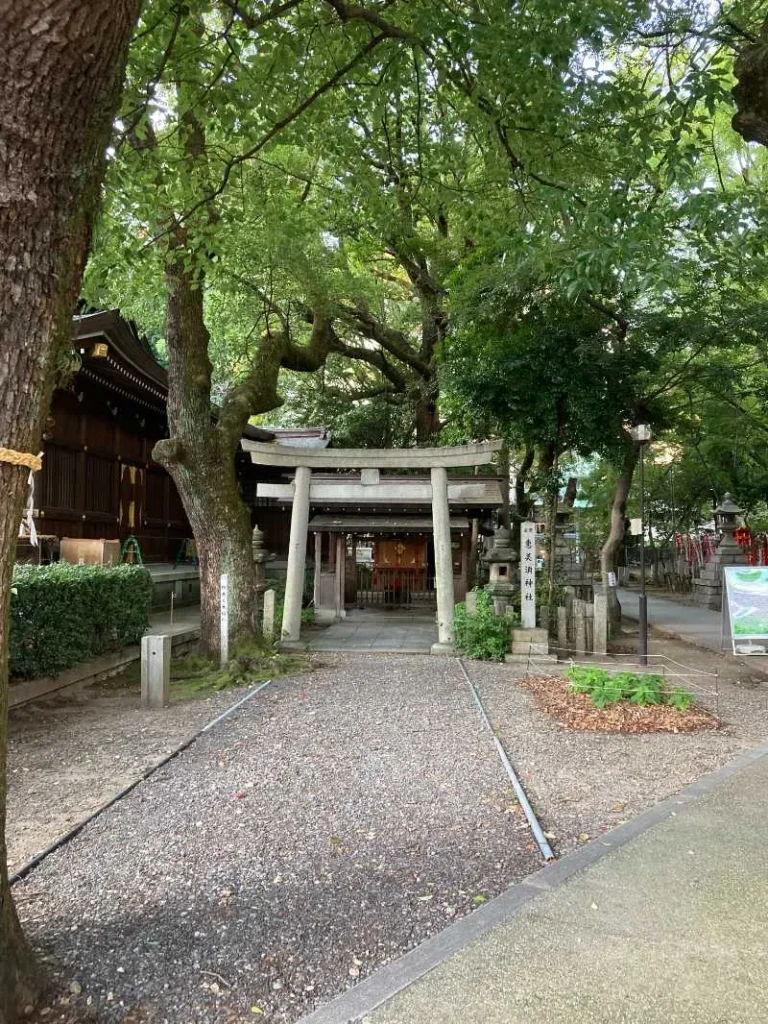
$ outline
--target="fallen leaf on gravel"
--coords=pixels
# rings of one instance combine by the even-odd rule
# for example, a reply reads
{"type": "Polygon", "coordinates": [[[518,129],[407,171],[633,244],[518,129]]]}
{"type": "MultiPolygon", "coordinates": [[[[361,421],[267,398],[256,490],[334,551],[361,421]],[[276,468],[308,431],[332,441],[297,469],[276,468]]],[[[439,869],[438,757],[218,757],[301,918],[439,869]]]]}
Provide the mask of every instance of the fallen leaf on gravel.
{"type": "Polygon", "coordinates": [[[250,1007],[250,1013],[257,1015],[264,1015],[264,1010],[260,1007],[256,1005],[250,1007]]]}
{"type": "Polygon", "coordinates": [[[82,988],[79,982],[73,980],[69,986],[69,991],[74,995],[80,995],[82,991],[82,988]]]}
{"type": "Polygon", "coordinates": [[[582,833],[577,836],[578,841],[582,842],[586,842],[590,840],[590,835],[586,833],[582,833]]]}
{"type": "Polygon", "coordinates": [[[624,810],[624,804],[620,802],[618,802],[612,807],[612,811],[616,812],[620,812],[624,810]]]}
{"type": "Polygon", "coordinates": [[[472,898],[472,902],[476,904],[481,904],[487,901],[487,897],[483,895],[476,895],[472,898]]]}
{"type": "Polygon", "coordinates": [[[416,897],[417,901],[425,902],[429,901],[433,899],[433,894],[427,894],[420,896],[416,897]]]}

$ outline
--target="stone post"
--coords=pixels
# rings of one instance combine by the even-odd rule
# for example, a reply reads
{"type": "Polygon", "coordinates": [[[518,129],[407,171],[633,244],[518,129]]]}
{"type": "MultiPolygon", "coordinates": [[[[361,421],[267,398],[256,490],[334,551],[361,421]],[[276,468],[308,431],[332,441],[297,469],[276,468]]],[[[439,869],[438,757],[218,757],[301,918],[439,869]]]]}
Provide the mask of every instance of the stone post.
{"type": "Polygon", "coordinates": [[[594,653],[597,655],[607,655],[608,626],[608,604],[606,594],[601,591],[596,589],[594,595],[594,653]]]}
{"type": "Polygon", "coordinates": [[[275,623],[275,603],[276,595],[274,589],[269,589],[264,591],[263,600],[263,631],[265,638],[272,640],[274,637],[275,623]]]}
{"type": "Polygon", "coordinates": [[[296,643],[300,638],[301,614],[306,558],[307,536],[310,502],[311,468],[301,466],[296,469],[291,521],[284,607],[282,625],[282,640],[296,643]]]}
{"type": "Polygon", "coordinates": [[[432,647],[433,653],[452,653],[453,645],[454,593],[449,506],[446,469],[442,467],[433,467],[431,471],[433,531],[435,562],[438,618],[438,643],[432,647]]]}
{"type": "Polygon", "coordinates": [[[562,649],[567,651],[568,645],[567,622],[567,608],[563,605],[557,607],[556,611],[557,615],[557,630],[558,646],[562,649]]]}
{"type": "Polygon", "coordinates": [[[141,703],[144,708],[161,708],[167,704],[169,699],[170,677],[171,643],[171,635],[151,635],[142,637],[141,646],[141,703]]]}
{"type": "Polygon", "coordinates": [[[574,599],[573,603],[575,622],[575,647],[576,653],[582,655],[586,653],[586,625],[585,602],[580,599],[574,599]]]}

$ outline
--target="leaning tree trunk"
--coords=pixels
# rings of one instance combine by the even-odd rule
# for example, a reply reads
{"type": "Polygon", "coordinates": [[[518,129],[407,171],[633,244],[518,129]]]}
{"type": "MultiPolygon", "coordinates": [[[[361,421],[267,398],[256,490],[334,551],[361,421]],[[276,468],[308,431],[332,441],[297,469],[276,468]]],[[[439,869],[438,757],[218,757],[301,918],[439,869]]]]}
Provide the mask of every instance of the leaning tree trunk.
{"type": "Polygon", "coordinates": [[[235,454],[250,416],[270,411],[283,404],[277,388],[281,366],[299,372],[313,372],[322,366],[331,350],[333,335],[331,321],[315,314],[310,344],[295,346],[286,335],[263,335],[247,377],[229,390],[214,424],[212,420],[211,391],[212,369],[208,353],[209,337],[204,315],[204,271],[194,269],[194,254],[187,251],[182,231],[171,242],[176,250],[166,269],[167,308],[166,334],[169,362],[169,391],[167,404],[170,438],[157,442],[152,456],[169,471],[176,485],[197,543],[201,581],[201,647],[212,659],[220,653],[220,580],[223,573],[229,574],[230,612],[230,637],[235,644],[262,642],[257,589],[257,577],[251,546],[250,514],[240,495],[235,470],[235,454]]]}
{"type": "MultiPolygon", "coordinates": [[[[0,81],[0,304],[0,447],[24,453],[37,453],[57,374],[71,357],[71,322],[90,241],[90,231],[104,169],[104,155],[120,94],[129,38],[139,10],[139,0],[39,0],[33,4],[0,0],[0,81]]],[[[18,923],[8,883],[5,837],[9,601],[12,570],[29,469],[4,461],[0,463],[0,769],[0,1024],[10,1024],[36,1001],[41,979],[18,923]]]]}
{"type": "Polygon", "coordinates": [[[621,608],[615,587],[609,587],[609,574],[616,571],[619,553],[624,539],[626,508],[638,455],[636,446],[632,445],[626,449],[611,508],[609,533],[601,549],[600,558],[602,585],[607,597],[609,627],[614,630],[621,624],[621,608]]]}
{"type": "Polygon", "coordinates": [[[222,573],[229,576],[230,603],[229,632],[233,644],[261,641],[256,570],[252,556],[250,515],[240,495],[235,470],[235,456],[241,433],[212,423],[211,396],[211,365],[208,353],[209,336],[204,319],[203,274],[190,271],[181,258],[169,264],[166,274],[167,302],[166,337],[169,359],[168,415],[170,438],[157,443],[153,455],[170,473],[186,511],[196,543],[200,569],[201,601],[201,645],[206,656],[217,658],[220,651],[220,589],[222,573]]]}

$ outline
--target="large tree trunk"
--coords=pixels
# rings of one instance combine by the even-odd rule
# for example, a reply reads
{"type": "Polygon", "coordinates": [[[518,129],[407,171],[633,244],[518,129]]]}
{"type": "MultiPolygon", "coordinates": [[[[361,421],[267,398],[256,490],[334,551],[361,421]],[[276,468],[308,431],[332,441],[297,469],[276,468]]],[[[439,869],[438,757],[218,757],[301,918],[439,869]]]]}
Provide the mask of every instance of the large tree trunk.
{"type": "Polygon", "coordinates": [[[216,659],[220,651],[220,584],[222,573],[229,575],[230,607],[230,637],[235,644],[261,640],[256,572],[252,556],[250,515],[240,495],[235,472],[235,454],[242,432],[226,430],[212,421],[211,392],[211,365],[208,352],[209,337],[204,318],[204,275],[186,269],[183,257],[169,264],[166,274],[167,302],[166,333],[169,361],[168,415],[170,439],[158,442],[153,455],[171,474],[188,517],[197,546],[200,569],[201,597],[201,645],[206,655],[216,659]]]}
{"type": "Polygon", "coordinates": [[[201,647],[214,660],[220,654],[220,575],[229,574],[229,633],[233,644],[262,643],[256,575],[251,543],[250,514],[240,495],[235,470],[235,455],[249,417],[275,409],[283,403],[277,389],[280,367],[309,372],[319,369],[331,349],[333,337],[331,321],[318,315],[314,316],[311,344],[295,347],[287,336],[267,334],[262,339],[247,378],[229,390],[215,423],[212,419],[211,389],[212,369],[208,352],[209,338],[204,312],[204,272],[193,270],[195,254],[186,250],[183,234],[176,235],[172,243],[177,256],[168,262],[166,274],[167,304],[166,331],[169,365],[168,423],[171,437],[156,443],[152,456],[169,471],[176,485],[195,537],[200,565],[201,589],[201,647]]]}
{"type": "Polygon", "coordinates": [[[734,74],[737,80],[733,93],[737,111],[732,120],[732,127],[747,141],[754,141],[768,147],[768,19],[766,19],[761,28],[759,37],[743,46],[734,64],[734,74]]]}
{"type": "Polygon", "coordinates": [[[621,619],[621,607],[614,587],[609,587],[609,573],[616,572],[619,554],[624,539],[626,508],[638,455],[637,445],[627,446],[614,494],[611,510],[609,532],[601,550],[600,559],[602,586],[607,596],[609,627],[613,630],[619,627],[621,619]]]}
{"type": "Polygon", "coordinates": [[[419,389],[416,402],[415,413],[416,441],[418,445],[428,445],[434,442],[441,429],[438,406],[438,386],[435,378],[419,381],[419,389]]]}
{"type": "Polygon", "coordinates": [[[445,337],[447,326],[447,318],[443,308],[443,295],[432,287],[427,287],[422,278],[416,277],[414,281],[421,305],[422,334],[420,349],[420,356],[428,371],[420,381],[415,413],[416,439],[418,445],[427,445],[434,442],[440,432],[441,426],[439,414],[439,388],[436,361],[440,346],[445,337]]]}
{"type": "MultiPolygon", "coordinates": [[[[56,378],[71,357],[71,322],[90,241],[90,231],[104,169],[104,155],[119,98],[129,39],[139,8],[138,0],[45,0],[30,4],[0,0],[0,81],[0,302],[0,446],[24,453],[37,453],[56,378]]],[[[9,601],[11,576],[29,469],[0,461],[0,765],[0,1024],[16,1021],[37,998],[41,979],[19,926],[8,883],[5,837],[9,601]]]]}

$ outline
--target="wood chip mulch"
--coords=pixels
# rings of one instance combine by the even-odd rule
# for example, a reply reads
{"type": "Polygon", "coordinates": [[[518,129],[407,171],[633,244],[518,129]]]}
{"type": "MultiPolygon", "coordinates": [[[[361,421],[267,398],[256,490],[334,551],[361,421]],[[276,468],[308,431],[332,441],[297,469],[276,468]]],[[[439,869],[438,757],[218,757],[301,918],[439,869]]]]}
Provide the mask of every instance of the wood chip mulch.
{"type": "Polygon", "coordinates": [[[721,723],[717,717],[694,704],[685,712],[669,705],[639,706],[625,700],[609,705],[601,709],[594,706],[587,694],[569,692],[567,680],[552,675],[520,679],[520,685],[532,691],[542,712],[567,728],[584,731],[599,731],[613,733],[694,732],[718,728],[721,723]]]}

